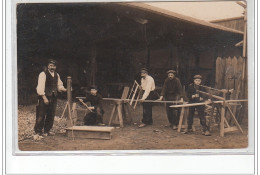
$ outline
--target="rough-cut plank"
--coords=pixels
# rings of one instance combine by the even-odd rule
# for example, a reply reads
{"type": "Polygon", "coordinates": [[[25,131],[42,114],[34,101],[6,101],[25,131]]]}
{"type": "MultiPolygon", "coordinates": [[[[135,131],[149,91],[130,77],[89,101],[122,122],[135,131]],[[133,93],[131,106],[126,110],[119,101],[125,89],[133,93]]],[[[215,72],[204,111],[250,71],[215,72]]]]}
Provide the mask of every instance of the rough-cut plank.
{"type": "Polygon", "coordinates": [[[114,128],[114,127],[98,126],[75,126],[71,127],[65,129],[67,130],[80,131],[92,131],[107,132],[111,132],[114,128]]]}
{"type": "Polygon", "coordinates": [[[228,132],[237,131],[239,129],[235,126],[227,128],[226,129],[225,127],[224,132],[228,132]]]}
{"type": "Polygon", "coordinates": [[[87,131],[83,131],[79,130],[73,131],[73,135],[72,132],[72,130],[67,130],[67,136],[70,137],[83,138],[98,139],[111,139],[112,135],[110,132],[103,132],[87,131]]]}
{"type": "Polygon", "coordinates": [[[129,92],[129,90],[130,88],[126,86],[126,88],[125,86],[122,94],[121,99],[126,99],[129,92]]]}
{"type": "Polygon", "coordinates": [[[184,115],[185,109],[186,108],[182,107],[180,117],[178,126],[178,130],[176,131],[180,132],[182,127],[184,115]]]}
{"type": "Polygon", "coordinates": [[[224,89],[231,89],[232,87],[232,81],[230,81],[230,79],[234,73],[234,70],[232,66],[232,61],[231,57],[228,57],[226,60],[226,67],[225,72],[224,76],[225,74],[225,80],[224,78],[225,82],[224,85],[224,89]]]}

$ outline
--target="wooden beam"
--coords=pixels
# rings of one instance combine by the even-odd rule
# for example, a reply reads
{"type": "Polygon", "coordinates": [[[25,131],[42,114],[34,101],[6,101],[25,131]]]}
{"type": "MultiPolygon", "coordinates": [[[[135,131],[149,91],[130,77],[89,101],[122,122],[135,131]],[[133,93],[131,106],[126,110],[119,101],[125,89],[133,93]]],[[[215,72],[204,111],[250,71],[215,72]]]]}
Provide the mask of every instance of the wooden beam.
{"type": "MultiPolygon", "coordinates": [[[[192,103],[188,104],[176,105],[172,105],[169,107],[177,108],[181,107],[185,107],[200,106],[212,104],[221,104],[224,102],[222,101],[212,101],[212,103],[205,103],[207,102],[199,103],[192,103]]],[[[240,105],[238,104],[234,104],[234,102],[244,102],[248,101],[247,99],[244,99],[240,100],[225,100],[227,101],[224,101],[230,105],[240,105]],[[230,102],[232,104],[229,104],[230,102]]]]}
{"type": "Polygon", "coordinates": [[[241,132],[242,134],[243,132],[243,131],[240,125],[236,119],[236,118],[233,113],[229,105],[227,104],[228,111],[229,111],[236,125],[241,132]]]}
{"type": "MultiPolygon", "coordinates": [[[[153,100],[146,100],[142,101],[142,103],[145,102],[143,103],[147,102],[152,103],[150,102],[155,103],[174,103],[172,104],[176,103],[174,104],[180,103],[184,103],[181,101],[167,101],[153,100]]],[[[129,99],[125,99],[111,98],[103,98],[103,100],[112,101],[120,101],[118,102],[122,101],[126,101],[126,102],[131,100],[129,99]]],[[[87,97],[75,97],[78,99],[84,99],[87,97]]],[[[141,101],[139,100],[132,100],[135,101],[141,101]]]]}
{"type": "Polygon", "coordinates": [[[212,94],[201,91],[198,90],[196,91],[202,94],[207,95],[207,96],[215,98],[219,100],[225,100],[225,98],[214,95],[212,95],[212,94]]]}
{"type": "Polygon", "coordinates": [[[220,136],[223,137],[224,137],[224,127],[225,113],[225,102],[221,108],[221,113],[220,128],[220,136]]]}
{"type": "Polygon", "coordinates": [[[182,107],[180,117],[178,126],[178,130],[176,131],[180,132],[182,127],[183,120],[185,111],[185,109],[186,108],[182,107]]]}
{"type": "Polygon", "coordinates": [[[69,75],[67,78],[67,100],[69,103],[70,106],[72,102],[72,94],[71,90],[72,84],[72,79],[69,75]]]}
{"type": "Polygon", "coordinates": [[[246,4],[243,3],[239,1],[236,2],[236,3],[244,8],[246,8],[246,4]]]}
{"type": "Polygon", "coordinates": [[[208,89],[217,91],[222,92],[224,92],[222,90],[213,88],[206,86],[202,85],[198,85],[200,86],[208,89]]]}
{"type": "Polygon", "coordinates": [[[93,131],[106,132],[110,132],[114,130],[114,127],[100,126],[75,126],[71,127],[65,129],[67,130],[72,130],[72,128],[75,132],[75,130],[84,131],[93,131]]]}

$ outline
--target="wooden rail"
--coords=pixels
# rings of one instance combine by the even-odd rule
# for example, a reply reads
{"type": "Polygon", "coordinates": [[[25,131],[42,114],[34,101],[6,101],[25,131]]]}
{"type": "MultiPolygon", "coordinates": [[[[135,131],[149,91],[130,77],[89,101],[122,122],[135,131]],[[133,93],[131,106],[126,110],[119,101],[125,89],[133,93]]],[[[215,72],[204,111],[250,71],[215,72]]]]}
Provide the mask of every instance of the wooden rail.
{"type": "MultiPolygon", "coordinates": [[[[167,101],[153,100],[143,100],[145,101],[137,100],[133,100],[134,101],[138,101],[144,103],[142,102],[146,103],[144,102],[148,103],[146,102],[153,103],[183,103],[183,101],[167,101]]],[[[126,101],[126,102],[131,100],[132,99],[125,99],[111,98],[103,98],[103,100],[110,101],[126,101]]],[[[75,97],[78,99],[84,99],[87,97],[75,97]]]]}

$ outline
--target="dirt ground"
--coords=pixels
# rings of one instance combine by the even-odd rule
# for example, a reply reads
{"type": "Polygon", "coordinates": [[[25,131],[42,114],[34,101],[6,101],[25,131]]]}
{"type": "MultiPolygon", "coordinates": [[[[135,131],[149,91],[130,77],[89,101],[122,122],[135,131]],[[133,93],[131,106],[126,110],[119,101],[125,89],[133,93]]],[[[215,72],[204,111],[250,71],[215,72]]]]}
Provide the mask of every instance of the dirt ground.
{"type": "MultiPolygon", "coordinates": [[[[23,151],[41,151],[64,150],[147,150],[170,149],[219,149],[246,148],[248,145],[248,130],[247,123],[243,123],[242,126],[244,133],[243,135],[238,131],[226,133],[224,138],[219,136],[219,130],[217,124],[210,128],[212,136],[205,136],[201,135],[201,128],[198,118],[194,118],[194,123],[196,131],[190,134],[183,134],[171,129],[168,125],[169,125],[166,115],[164,104],[157,104],[153,106],[153,116],[154,124],[143,128],[138,128],[136,124],[142,119],[142,106],[138,105],[134,111],[131,110],[132,122],[127,124],[123,128],[115,127],[114,131],[113,131],[111,140],[87,139],[77,138],[73,139],[66,136],[66,133],[58,131],[55,136],[48,136],[39,141],[34,141],[31,136],[33,132],[33,127],[35,120],[35,105],[19,107],[18,115],[19,117],[19,149],[23,151]],[[30,133],[25,137],[25,132],[30,133]],[[24,121],[26,117],[26,123],[24,121]]],[[[106,102],[104,106],[105,111],[104,118],[104,123],[107,124],[112,110],[113,104],[112,102],[106,102]]],[[[65,102],[60,100],[59,101],[56,116],[61,116],[65,102]]],[[[54,128],[64,129],[64,125],[57,126],[58,122],[54,122],[54,128]]],[[[84,113],[80,112],[78,114],[79,120],[83,119],[84,113]]],[[[129,120],[128,116],[127,120],[129,120]]]]}

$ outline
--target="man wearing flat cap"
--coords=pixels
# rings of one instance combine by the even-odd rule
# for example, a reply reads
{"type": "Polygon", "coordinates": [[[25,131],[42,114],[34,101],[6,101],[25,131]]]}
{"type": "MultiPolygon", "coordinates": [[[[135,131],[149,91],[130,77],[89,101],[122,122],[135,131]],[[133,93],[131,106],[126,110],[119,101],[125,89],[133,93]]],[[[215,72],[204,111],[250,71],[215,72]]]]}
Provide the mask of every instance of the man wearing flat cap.
{"type": "MultiPolygon", "coordinates": [[[[163,98],[167,101],[176,101],[180,100],[183,101],[183,92],[181,84],[179,78],[176,77],[176,71],[172,70],[168,70],[167,73],[168,77],[165,79],[164,84],[162,89],[160,99],[158,100],[162,100],[163,98]]],[[[176,108],[176,109],[169,107],[173,104],[167,103],[166,106],[166,111],[169,123],[170,123],[170,127],[175,130],[176,130],[179,122],[180,112],[180,108],[176,108]]]]}
{"type": "MultiPolygon", "coordinates": [[[[201,103],[201,102],[206,100],[207,97],[202,94],[200,94],[196,91],[200,91],[204,89],[200,86],[199,85],[201,84],[202,76],[200,75],[195,75],[193,78],[193,83],[189,85],[188,89],[187,90],[187,96],[189,100],[189,103],[201,103]]],[[[199,118],[200,118],[200,123],[202,126],[202,130],[203,128],[202,134],[206,136],[210,136],[211,135],[209,131],[209,125],[208,127],[206,123],[205,110],[205,106],[194,106],[189,108],[188,125],[188,130],[185,132],[192,132],[192,128],[194,115],[195,109],[197,110],[199,118]]]]}
{"type": "MultiPolygon", "coordinates": [[[[155,83],[153,78],[149,75],[148,76],[148,71],[146,68],[142,68],[141,71],[141,86],[143,93],[141,100],[140,100],[141,102],[145,100],[154,100],[156,99],[154,89],[155,91],[155,83]]],[[[153,124],[152,113],[152,103],[146,102],[144,102],[143,105],[143,117],[142,122],[138,127],[142,128],[148,125],[152,125],[153,124]]]]}
{"type": "Polygon", "coordinates": [[[65,92],[67,91],[64,87],[59,75],[55,70],[56,70],[56,61],[52,59],[49,59],[47,65],[47,69],[40,73],[38,79],[38,84],[36,89],[37,91],[38,97],[38,101],[36,107],[36,120],[35,124],[34,129],[36,135],[35,136],[36,139],[42,136],[54,135],[54,133],[50,132],[51,129],[53,125],[55,113],[56,112],[57,100],[57,92],[65,92]]]}

